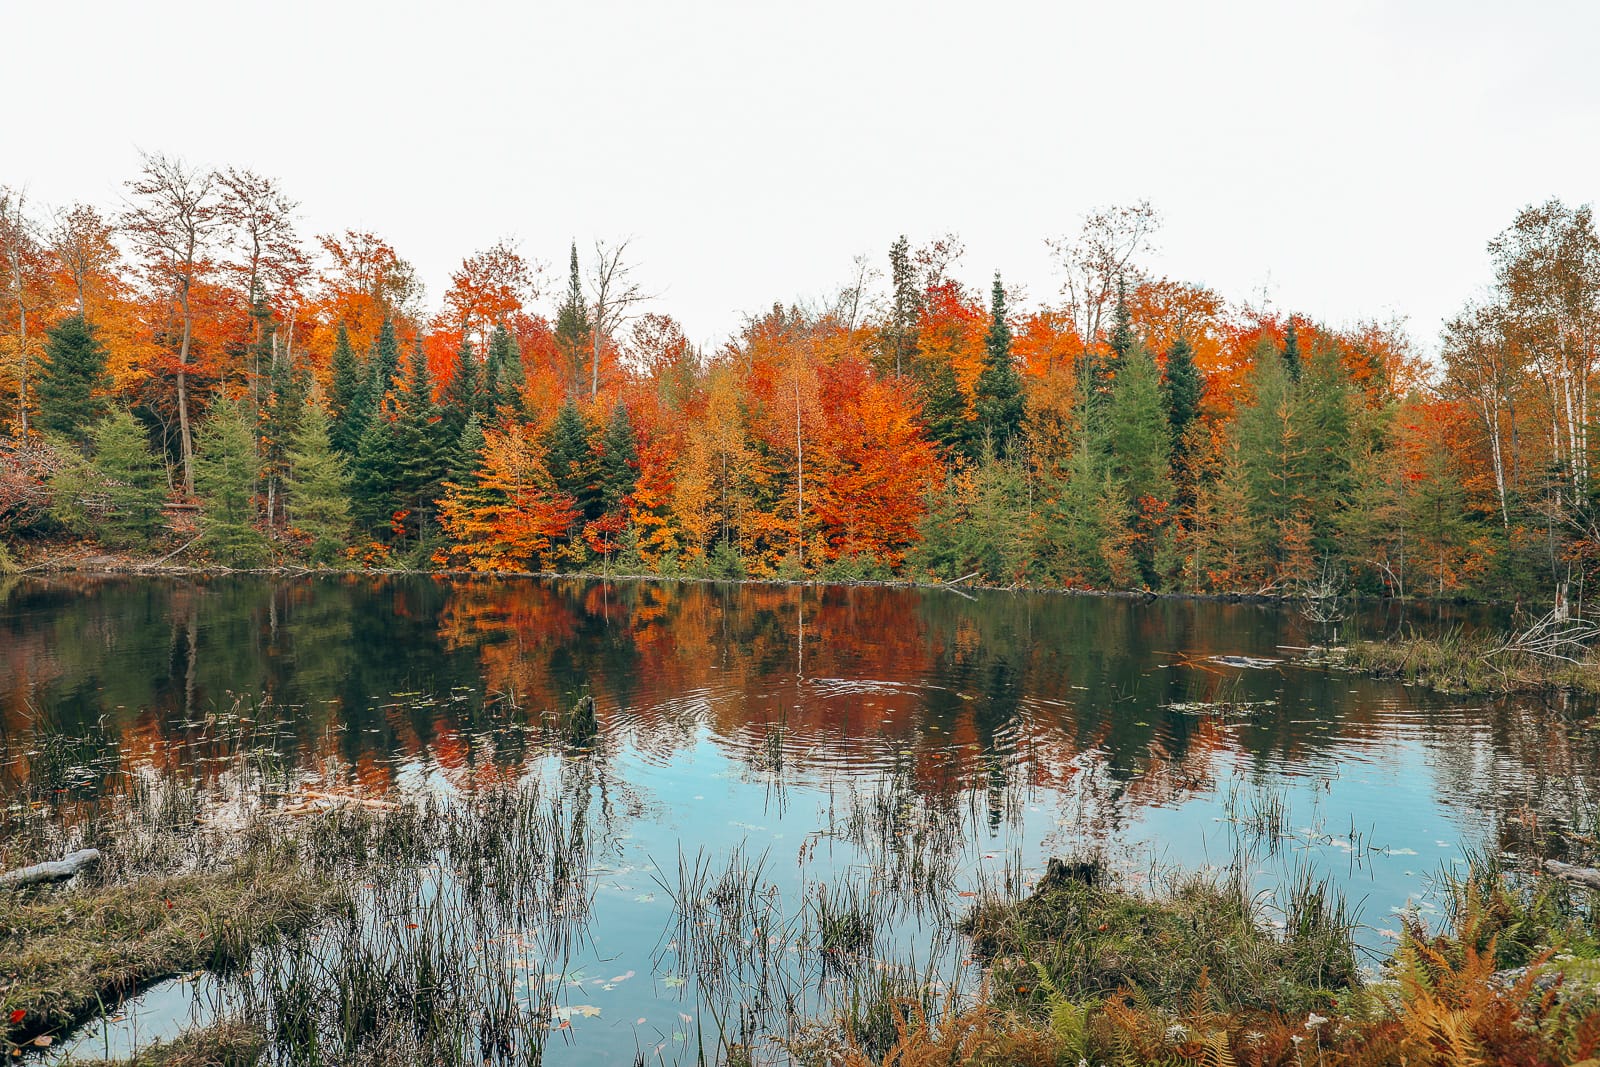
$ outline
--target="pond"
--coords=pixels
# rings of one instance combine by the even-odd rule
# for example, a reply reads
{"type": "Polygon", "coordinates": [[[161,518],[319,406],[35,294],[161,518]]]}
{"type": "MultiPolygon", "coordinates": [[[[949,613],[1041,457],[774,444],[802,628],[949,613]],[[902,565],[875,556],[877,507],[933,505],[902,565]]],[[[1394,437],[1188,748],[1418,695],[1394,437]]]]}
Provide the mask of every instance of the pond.
{"type": "MultiPolygon", "coordinates": [[[[1315,665],[1305,649],[1349,634],[1463,621],[1373,607],[1334,624],[1264,604],[898,588],[308,576],[265,578],[19,580],[0,586],[0,790],[13,799],[53,774],[52,804],[88,805],[120,775],[148,766],[218,780],[232,764],[216,752],[216,722],[247,723],[253,745],[327,789],[376,795],[463,797],[517,782],[532,783],[587,835],[578,880],[587,904],[559,959],[529,959],[521,983],[541,989],[560,1025],[545,1054],[551,1064],[694,1060],[709,1028],[726,1029],[748,975],[717,973],[694,943],[697,919],[674,905],[727,873],[742,879],[768,915],[742,943],[826,926],[828,900],[864,900],[874,915],[868,969],[907,968],[956,986],[978,980],[952,924],[979,891],[1022,892],[1051,856],[1095,851],[1134,878],[1229,867],[1251,884],[1270,923],[1277,892],[1306,870],[1330,878],[1360,910],[1362,944],[1378,958],[1408,907],[1437,922],[1436,876],[1474,849],[1504,845],[1529,818],[1567,819],[1593,795],[1600,744],[1587,704],[1452,699],[1315,665]],[[587,694],[594,698],[600,734],[580,749],[553,743],[538,722],[587,694]],[[53,767],[37,739],[44,733],[101,739],[53,767]]],[[[103,1054],[176,1033],[229,998],[223,982],[202,977],[159,986],[78,1037],[77,1049],[103,1054]]],[[[860,976],[806,970],[794,955],[798,1002],[819,1010],[860,976]]]]}

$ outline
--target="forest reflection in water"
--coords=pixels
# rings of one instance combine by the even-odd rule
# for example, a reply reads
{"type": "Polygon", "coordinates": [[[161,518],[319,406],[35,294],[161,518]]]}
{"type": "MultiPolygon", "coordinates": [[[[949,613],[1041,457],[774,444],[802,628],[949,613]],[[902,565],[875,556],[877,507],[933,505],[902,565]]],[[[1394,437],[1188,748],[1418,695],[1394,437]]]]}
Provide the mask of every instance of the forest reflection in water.
{"type": "MultiPolygon", "coordinates": [[[[1221,864],[1252,831],[1264,894],[1287,864],[1309,862],[1331,871],[1363,908],[1376,947],[1400,906],[1429,908],[1429,876],[1470,850],[1591,815],[1600,744],[1587,704],[1449,699],[1296,661],[1302,648],[1340,635],[1288,608],[1256,604],[890,588],[309,576],[294,578],[8,580],[0,593],[0,792],[72,818],[134,768],[155,768],[218,784],[245,747],[329,788],[477,795],[510,783],[536,781],[595,836],[583,853],[595,935],[572,963],[656,979],[606,988],[608,1032],[584,1047],[621,1057],[647,1039],[614,1033],[619,1018],[649,1020],[667,1046],[681,1029],[654,1023],[660,1005],[724,980],[749,993],[759,959],[695,952],[706,917],[683,914],[684,887],[737,882],[750,896],[735,921],[774,923],[759,894],[804,898],[783,921],[817,923],[827,896],[875,911],[873,957],[949,955],[949,918],[980,885],[1022,887],[1047,856],[1094,845],[1138,863],[1221,864]],[[574,754],[549,715],[592,694],[602,730],[592,750],[574,754]]],[[[1341,623],[1364,632],[1475,621],[1373,609],[1341,623]]]]}

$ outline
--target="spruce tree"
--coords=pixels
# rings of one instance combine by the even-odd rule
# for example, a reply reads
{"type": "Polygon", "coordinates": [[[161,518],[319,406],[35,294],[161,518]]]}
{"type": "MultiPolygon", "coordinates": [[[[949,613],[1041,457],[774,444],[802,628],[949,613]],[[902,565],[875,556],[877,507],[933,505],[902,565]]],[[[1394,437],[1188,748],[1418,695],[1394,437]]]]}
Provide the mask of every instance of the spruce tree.
{"type": "Polygon", "coordinates": [[[499,416],[503,406],[511,417],[520,417],[524,412],[523,386],[525,382],[520,352],[515,339],[503,324],[497,324],[491,334],[485,366],[482,411],[492,419],[499,416]]]}
{"type": "Polygon", "coordinates": [[[464,336],[458,350],[456,364],[443,396],[440,431],[444,439],[453,443],[472,416],[480,410],[483,400],[478,364],[470,339],[464,336]]]}
{"type": "Polygon", "coordinates": [[[591,443],[591,429],[586,419],[575,403],[569,398],[560,409],[547,434],[546,446],[547,466],[559,491],[572,497],[576,504],[577,522],[581,523],[598,517],[602,512],[602,497],[599,485],[599,468],[591,443]]]}
{"type": "Polygon", "coordinates": [[[1281,355],[1283,364],[1289,376],[1291,382],[1298,383],[1302,373],[1302,360],[1295,321],[1292,317],[1286,326],[1284,346],[1281,355]]]}
{"type": "Polygon", "coordinates": [[[1168,355],[1162,385],[1162,396],[1171,435],[1172,451],[1175,460],[1182,460],[1185,447],[1185,433],[1198,414],[1205,387],[1204,378],[1194,362],[1194,350],[1186,335],[1181,330],[1168,355]]]}
{"type": "Polygon", "coordinates": [[[258,526],[254,491],[259,471],[254,438],[248,414],[239,403],[219,398],[213,405],[197,444],[196,490],[202,504],[201,521],[202,543],[216,559],[230,566],[260,565],[268,556],[268,542],[258,526]]]}
{"type": "Polygon", "coordinates": [[[572,389],[575,393],[580,389],[585,355],[592,328],[583,292],[575,241],[571,247],[569,281],[567,294],[557,313],[554,332],[557,345],[568,360],[572,381],[572,389]]]}
{"type": "Polygon", "coordinates": [[[922,303],[922,295],[918,290],[916,269],[912,262],[907,238],[902,234],[891,246],[889,254],[893,292],[893,301],[885,331],[886,362],[896,376],[901,376],[913,367],[918,346],[917,325],[922,303]]]}
{"type": "Polygon", "coordinates": [[[1329,340],[1316,343],[1300,391],[1299,408],[1306,459],[1304,490],[1317,554],[1330,557],[1342,548],[1336,517],[1348,504],[1353,490],[1352,477],[1354,452],[1353,428],[1359,403],[1339,346],[1329,340]]]}
{"type": "Polygon", "coordinates": [[[432,396],[432,382],[420,336],[413,348],[405,384],[396,400],[397,416],[393,425],[398,477],[395,493],[400,505],[410,510],[419,538],[423,536],[443,479],[450,448],[454,442],[452,438],[441,438],[438,426],[440,411],[432,396]]]}
{"type": "Polygon", "coordinates": [[[1137,509],[1146,498],[1163,503],[1170,500],[1172,489],[1169,474],[1170,428],[1162,401],[1158,371],[1148,349],[1136,342],[1122,356],[1109,401],[1106,429],[1112,472],[1125,489],[1129,505],[1137,509]]]}
{"type": "Polygon", "coordinates": [[[615,512],[636,487],[638,474],[638,452],[637,437],[626,407],[619,403],[614,409],[603,440],[599,476],[599,484],[602,512],[615,512]]]}
{"type": "Polygon", "coordinates": [[[982,430],[992,442],[996,455],[1002,458],[1008,455],[1022,427],[1024,412],[1022,381],[1011,352],[1012,333],[1006,318],[1005,296],[1000,274],[996,271],[991,296],[991,324],[986,336],[984,365],[976,383],[976,408],[982,430]]]}
{"type": "Polygon", "coordinates": [[[290,525],[308,538],[310,559],[316,564],[335,563],[349,543],[350,507],[348,480],[341,459],[330,443],[332,423],[321,401],[314,399],[307,407],[293,437],[288,454],[289,464],[285,486],[288,498],[287,507],[290,525]]]}
{"type": "Polygon", "coordinates": [[[374,536],[382,536],[389,530],[393,514],[402,506],[397,491],[400,479],[399,449],[393,421],[379,411],[370,419],[357,447],[350,469],[350,481],[353,513],[359,524],[374,536]]]}
{"type": "Polygon", "coordinates": [[[948,462],[964,459],[976,462],[980,451],[981,441],[977,423],[967,417],[968,410],[966,400],[959,386],[953,366],[946,360],[941,360],[922,367],[919,375],[918,390],[924,422],[930,439],[938,444],[948,462]]]}
{"type": "Polygon", "coordinates": [[[135,418],[125,410],[115,409],[94,425],[91,435],[94,456],[92,468],[110,505],[108,512],[96,527],[100,539],[108,544],[136,547],[145,545],[162,525],[162,506],[166,496],[164,471],[149,448],[148,435],[135,418]]]}
{"type": "Polygon", "coordinates": [[[331,403],[332,415],[330,438],[333,447],[342,455],[353,456],[371,413],[370,394],[345,326],[341,321],[338,331],[332,361],[331,403]]]}
{"type": "Polygon", "coordinates": [[[59,434],[79,442],[86,440],[91,428],[107,407],[103,395],[112,385],[106,371],[106,352],[97,339],[97,328],[80,316],[71,316],[47,330],[45,348],[47,359],[37,385],[41,427],[47,432],[59,434]]]}
{"type": "Polygon", "coordinates": [[[373,412],[386,408],[385,400],[399,371],[399,343],[392,317],[385,315],[370,361],[370,373],[368,381],[368,391],[373,412]]]}
{"type": "Polygon", "coordinates": [[[1115,360],[1119,362],[1127,356],[1136,342],[1132,327],[1131,313],[1126,300],[1125,280],[1120,274],[1117,283],[1117,299],[1113,309],[1112,328],[1108,336],[1107,342],[1115,360]]]}
{"type": "Polygon", "coordinates": [[[448,480],[458,486],[470,485],[480,464],[486,440],[480,415],[475,412],[468,419],[452,448],[447,468],[448,480]]]}

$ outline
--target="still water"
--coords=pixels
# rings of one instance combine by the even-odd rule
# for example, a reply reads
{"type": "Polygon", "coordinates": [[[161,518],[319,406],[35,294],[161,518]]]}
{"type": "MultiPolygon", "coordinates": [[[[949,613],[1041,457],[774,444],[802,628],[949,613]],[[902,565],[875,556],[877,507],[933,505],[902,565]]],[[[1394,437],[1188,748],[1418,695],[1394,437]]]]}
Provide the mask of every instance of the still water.
{"type": "MultiPolygon", "coordinates": [[[[79,802],[108,775],[144,767],[221,775],[206,723],[242,715],[283,761],[342,791],[457,796],[520,780],[538,780],[592,814],[585,885],[593,900],[574,953],[549,975],[562,1024],[546,1062],[693,1061],[704,1035],[708,993],[675,933],[681,865],[721,869],[733,859],[754,870],[776,913],[803,911],[820,891],[894,897],[871,955],[880,969],[904,963],[957,985],[977,977],[950,925],[980,890],[1023,889],[1050,856],[1096,850],[1133,880],[1241,863],[1270,923],[1275,890],[1307,866],[1331,877],[1359,908],[1362,944],[1380,957],[1407,907],[1436,920],[1435,879],[1470,850],[1511,841],[1530,818],[1567,819],[1593,796],[1600,744],[1587,706],[1448,698],[1303,662],[1305,647],[1363,633],[1461,622],[1374,609],[1331,624],[1265,605],[889,588],[466,580],[351,577],[11,581],[0,586],[0,794],[13,799],[27,789],[34,733],[94,730],[111,741],[63,795],[79,802]],[[594,697],[602,730],[590,752],[563,750],[533,726],[585,693],[594,697]]],[[[180,1031],[218,994],[213,981],[165,983],[78,1039],[81,1051],[114,1052],[180,1031]]]]}

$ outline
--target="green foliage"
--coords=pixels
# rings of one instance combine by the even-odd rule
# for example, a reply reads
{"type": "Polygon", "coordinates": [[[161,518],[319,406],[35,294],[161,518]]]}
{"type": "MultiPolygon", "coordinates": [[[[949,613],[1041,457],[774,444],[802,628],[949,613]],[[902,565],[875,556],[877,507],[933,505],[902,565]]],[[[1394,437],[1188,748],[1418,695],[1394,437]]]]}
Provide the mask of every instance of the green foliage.
{"type": "Polygon", "coordinates": [[[483,408],[484,397],[478,365],[470,339],[463,337],[458,353],[455,368],[443,394],[440,430],[447,440],[456,441],[469,420],[483,408]]]}
{"type": "Polygon", "coordinates": [[[614,409],[603,439],[598,478],[602,510],[609,513],[617,510],[634,490],[638,476],[638,456],[637,437],[626,407],[619,404],[614,409]]]}
{"type": "Polygon", "coordinates": [[[985,361],[976,384],[976,408],[981,432],[989,439],[996,455],[1004,459],[1011,451],[1014,439],[1018,439],[1025,412],[1021,377],[1011,350],[1012,333],[1007,318],[1005,295],[998,271],[994,279],[991,296],[991,323],[985,342],[985,361]]]}
{"type": "Polygon", "coordinates": [[[392,317],[386,315],[381,325],[379,334],[370,359],[370,373],[368,388],[372,409],[377,412],[385,407],[385,399],[399,371],[399,343],[392,317]]]}
{"type": "Polygon", "coordinates": [[[361,438],[349,473],[354,516],[361,526],[374,535],[387,534],[393,513],[402,506],[397,489],[401,479],[401,468],[398,441],[393,421],[379,412],[368,424],[361,438]]]}
{"type": "Polygon", "coordinates": [[[111,507],[97,526],[101,540],[107,543],[127,547],[139,547],[155,535],[162,525],[162,506],[166,496],[164,470],[150,450],[147,436],[142,426],[126,410],[116,409],[98,422],[92,431],[93,467],[111,507]]]}
{"type": "Polygon", "coordinates": [[[106,371],[106,352],[98,340],[96,328],[80,316],[73,316],[62,320],[47,331],[45,348],[47,359],[38,382],[39,423],[45,431],[83,442],[90,428],[106,409],[104,396],[111,384],[106,371]]]}
{"type": "Polygon", "coordinates": [[[917,571],[949,581],[975,573],[985,583],[1008,585],[1023,580],[1032,566],[1036,544],[1026,469],[1018,458],[1001,458],[986,444],[976,465],[956,474],[934,495],[922,525],[922,542],[911,554],[911,565],[917,571]]]}
{"type": "Polygon", "coordinates": [[[1168,353],[1162,385],[1162,395],[1172,439],[1172,454],[1176,460],[1184,457],[1188,450],[1186,432],[1197,416],[1205,385],[1204,379],[1193,359],[1193,348],[1185,334],[1181,333],[1168,353]]]}
{"type": "Polygon", "coordinates": [[[332,446],[344,456],[353,456],[373,412],[372,395],[368,382],[364,378],[344,324],[340,322],[332,362],[331,403],[333,418],[330,434],[332,446]]]}
{"type": "Polygon", "coordinates": [[[1302,360],[1296,325],[1292,317],[1286,326],[1284,346],[1281,353],[1282,363],[1291,381],[1298,383],[1302,373],[1302,360]]]}
{"type": "Polygon", "coordinates": [[[267,561],[268,542],[258,525],[254,491],[260,468],[250,421],[241,404],[224,398],[214,402],[197,442],[196,490],[202,502],[201,523],[203,546],[215,558],[228,566],[255,566],[267,561]]]}
{"type": "Polygon", "coordinates": [[[951,462],[978,459],[981,440],[977,423],[968,418],[968,407],[953,368],[948,361],[940,361],[919,369],[918,392],[928,437],[940,446],[941,453],[951,462]]]}
{"type": "Polygon", "coordinates": [[[288,470],[285,488],[288,498],[287,506],[291,526],[309,538],[309,556],[315,563],[324,564],[335,562],[348,544],[351,521],[347,479],[341,459],[331,445],[331,420],[322,404],[314,401],[306,410],[288,451],[288,470]]]}
{"type": "Polygon", "coordinates": [[[482,411],[492,419],[503,412],[515,417],[524,411],[523,387],[525,380],[520,352],[515,340],[503,324],[497,324],[490,336],[489,347],[484,369],[482,411]]]}
{"type": "Polygon", "coordinates": [[[568,362],[574,392],[580,381],[586,348],[589,343],[592,327],[582,287],[575,241],[571,247],[568,289],[564,300],[558,309],[554,327],[555,340],[568,362]]]}
{"type": "Polygon", "coordinates": [[[577,523],[600,517],[603,499],[600,484],[600,465],[592,444],[592,428],[582,412],[570,398],[560,409],[547,434],[546,443],[547,452],[546,463],[560,493],[568,495],[576,502],[577,523]]]}
{"type": "Polygon", "coordinates": [[[1047,512],[1047,534],[1048,556],[1044,564],[1053,579],[1066,585],[1095,588],[1127,587],[1134,576],[1127,529],[1132,515],[1126,487],[1114,476],[1109,461],[1100,455],[1084,431],[1069,462],[1066,480],[1054,505],[1047,512]]]}

